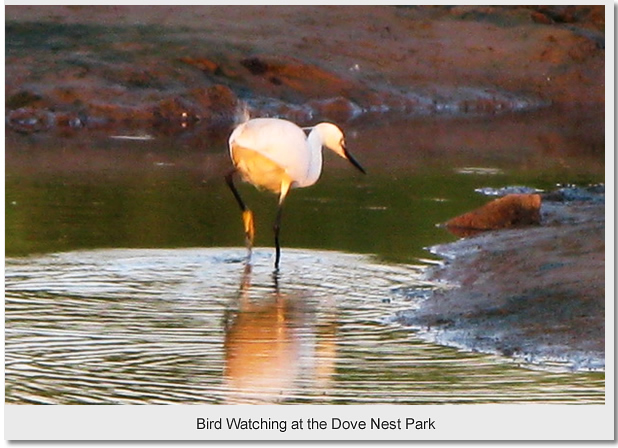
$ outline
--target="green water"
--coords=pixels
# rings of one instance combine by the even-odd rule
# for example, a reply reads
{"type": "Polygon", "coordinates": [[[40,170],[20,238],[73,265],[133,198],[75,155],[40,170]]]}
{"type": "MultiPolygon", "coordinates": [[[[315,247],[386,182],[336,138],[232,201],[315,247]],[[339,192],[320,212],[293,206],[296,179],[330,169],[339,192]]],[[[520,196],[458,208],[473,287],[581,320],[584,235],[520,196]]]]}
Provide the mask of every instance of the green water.
{"type": "MultiPolygon", "coordinates": [[[[227,373],[234,340],[242,347],[243,333],[254,331],[259,321],[241,317],[247,310],[238,295],[247,289],[242,278],[243,236],[240,212],[222,177],[230,168],[224,135],[216,137],[195,131],[170,137],[154,134],[152,140],[140,141],[112,138],[114,134],[138,134],[136,130],[110,133],[79,132],[72,136],[6,134],[6,253],[7,403],[152,403],[233,401],[238,386],[224,386],[235,376],[227,373]],[[240,336],[221,323],[231,308],[240,336]]],[[[389,321],[393,314],[412,305],[398,300],[393,293],[398,287],[425,286],[421,273],[424,262],[433,257],[425,248],[456,238],[435,225],[489,201],[474,189],[515,185],[549,189],[557,183],[593,184],[604,180],[603,114],[544,113],[470,118],[368,120],[345,126],[349,148],[369,172],[365,177],[333,155],[326,155],[322,177],[316,186],[291,192],[283,212],[281,277],[276,288],[271,284],[272,234],[276,197],[243,184],[239,191],[254,211],[258,222],[251,298],[264,306],[280,294],[294,303],[310,303],[291,317],[289,328],[298,329],[285,343],[301,345],[316,340],[321,351],[312,358],[298,358],[316,365],[316,376],[284,386],[283,402],[358,403],[561,402],[596,403],[604,401],[604,373],[555,373],[530,370],[502,357],[469,353],[429,344],[389,321]],[[323,384],[323,367],[329,372],[323,384]]]]}
{"type": "MultiPolygon", "coordinates": [[[[8,135],[6,149],[6,254],[12,256],[77,249],[111,247],[206,247],[243,245],[242,225],[237,207],[222,177],[230,168],[224,138],[203,141],[197,135],[185,140],[165,137],[149,141],[129,141],[83,135],[70,139],[53,139],[8,135]]],[[[309,188],[292,191],[285,205],[282,238],[283,247],[331,249],[357,253],[376,254],[390,261],[410,261],[428,256],[424,247],[454,239],[436,224],[487,202],[487,198],[474,192],[474,188],[513,185],[550,189],[558,183],[584,184],[603,181],[603,148],[595,147],[596,142],[572,142],[565,137],[564,143],[579,148],[557,147],[554,154],[539,154],[539,135],[533,134],[519,146],[517,142],[494,140],[483,134],[482,119],[459,121],[442,119],[441,126],[451,127],[450,133],[464,128],[489,141],[436,139],[434,147],[419,139],[413,127],[428,128],[429,124],[400,122],[378,128],[368,126],[353,128],[348,138],[350,147],[363,162],[369,173],[366,177],[328,153],[320,182],[309,188]]],[[[271,246],[276,197],[243,184],[240,191],[257,216],[257,245],[271,246]]]]}

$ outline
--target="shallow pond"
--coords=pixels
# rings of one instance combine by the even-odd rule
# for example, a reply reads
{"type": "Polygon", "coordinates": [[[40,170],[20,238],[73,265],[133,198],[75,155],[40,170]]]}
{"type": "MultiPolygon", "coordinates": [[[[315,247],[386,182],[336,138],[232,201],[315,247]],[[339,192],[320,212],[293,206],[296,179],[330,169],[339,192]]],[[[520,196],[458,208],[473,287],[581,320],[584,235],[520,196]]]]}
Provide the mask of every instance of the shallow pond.
{"type": "Polygon", "coordinates": [[[424,282],[421,270],[434,261],[424,247],[456,238],[434,225],[487,201],[475,188],[515,185],[550,188],[558,182],[588,183],[604,181],[603,114],[542,113],[484,118],[393,119],[377,123],[369,119],[346,126],[348,146],[370,173],[363,177],[341,160],[327,156],[321,181],[314,187],[291,192],[283,215],[281,272],[274,277],[271,228],[277,200],[268,194],[241,185],[242,194],[256,213],[258,235],[251,265],[246,265],[241,222],[237,207],[221,176],[229,169],[224,138],[196,132],[138,140],[119,138],[137,131],[100,135],[84,131],[72,136],[6,135],[6,403],[214,403],[267,402],[339,404],[348,403],[475,403],[524,402],[603,403],[605,374],[539,371],[498,356],[470,353],[427,343],[391,320],[396,311],[414,307],[413,299],[398,291],[442,287],[424,282]]]}

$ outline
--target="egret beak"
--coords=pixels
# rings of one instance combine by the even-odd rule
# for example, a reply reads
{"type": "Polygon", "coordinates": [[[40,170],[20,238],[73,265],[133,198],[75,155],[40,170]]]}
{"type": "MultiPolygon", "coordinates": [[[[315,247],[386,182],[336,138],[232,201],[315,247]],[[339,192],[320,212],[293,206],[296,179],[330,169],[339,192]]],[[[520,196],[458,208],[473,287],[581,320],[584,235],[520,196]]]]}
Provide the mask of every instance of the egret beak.
{"type": "Polygon", "coordinates": [[[352,165],[364,174],[366,174],[366,172],[362,166],[360,164],[347,150],[347,148],[343,147],[343,151],[346,158],[352,165]]]}

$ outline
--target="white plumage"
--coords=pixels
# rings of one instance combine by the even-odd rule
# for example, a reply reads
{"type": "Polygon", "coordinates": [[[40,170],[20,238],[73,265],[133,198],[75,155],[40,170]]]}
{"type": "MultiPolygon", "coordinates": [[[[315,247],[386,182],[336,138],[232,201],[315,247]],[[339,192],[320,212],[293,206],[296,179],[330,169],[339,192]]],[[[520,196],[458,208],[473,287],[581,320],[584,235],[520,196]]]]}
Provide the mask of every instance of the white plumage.
{"type": "Polygon", "coordinates": [[[280,255],[279,234],[282,204],[290,189],[311,186],[320,178],[322,164],[322,147],[325,146],[349,161],[358,169],[364,173],[364,168],[347,152],[343,132],[333,123],[320,123],[312,127],[308,136],[299,126],[287,120],[272,118],[259,118],[246,121],[234,129],[229,139],[230,155],[235,169],[225,178],[242,210],[249,253],[252,247],[254,233],[252,212],[246,207],[234,185],[232,175],[237,172],[247,181],[261,189],[267,189],[279,195],[279,207],[274,227],[276,250],[275,268],[278,268],[280,255]]]}

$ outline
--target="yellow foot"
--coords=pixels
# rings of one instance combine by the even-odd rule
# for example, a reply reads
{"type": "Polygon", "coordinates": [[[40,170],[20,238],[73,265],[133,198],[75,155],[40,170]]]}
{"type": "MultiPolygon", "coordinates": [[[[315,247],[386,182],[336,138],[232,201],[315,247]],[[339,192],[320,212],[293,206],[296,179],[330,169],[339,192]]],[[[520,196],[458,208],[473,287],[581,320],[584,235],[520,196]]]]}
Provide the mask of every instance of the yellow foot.
{"type": "Polygon", "coordinates": [[[242,214],[243,221],[246,239],[246,246],[250,251],[253,246],[255,232],[253,214],[252,210],[245,210],[242,214]]]}

